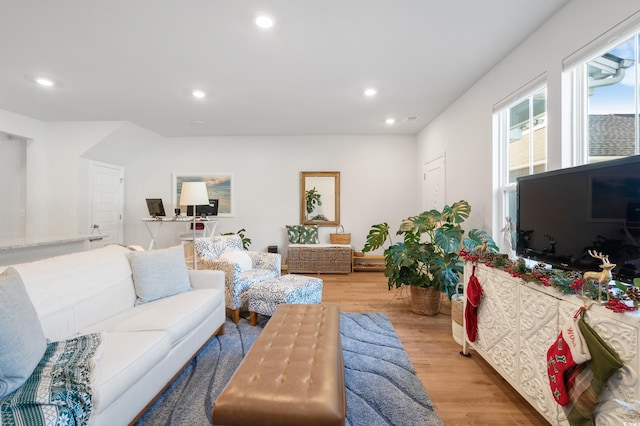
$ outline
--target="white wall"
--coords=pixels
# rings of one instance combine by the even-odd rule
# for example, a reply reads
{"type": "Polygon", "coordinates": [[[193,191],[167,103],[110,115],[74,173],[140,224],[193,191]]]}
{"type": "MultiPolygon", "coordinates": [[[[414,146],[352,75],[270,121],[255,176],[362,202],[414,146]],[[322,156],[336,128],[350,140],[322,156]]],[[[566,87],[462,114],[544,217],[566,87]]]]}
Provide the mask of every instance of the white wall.
{"type": "MultiPolygon", "coordinates": [[[[125,222],[125,243],[147,245],[150,240],[141,218],[148,216],[144,198],[162,197],[168,214],[173,211],[172,196],[172,173],[231,173],[234,178],[234,218],[219,218],[218,232],[235,232],[243,227],[252,241],[251,250],[265,250],[268,245],[277,245],[282,253],[286,247],[285,225],[299,223],[299,183],[301,171],[341,171],[341,220],[346,232],[352,233],[352,243],[356,249],[361,249],[371,224],[388,221],[395,232],[402,219],[419,212],[420,204],[418,177],[415,160],[415,138],[410,136],[265,136],[251,137],[175,138],[162,140],[144,155],[126,165],[125,222]]],[[[187,230],[181,225],[165,224],[158,235],[158,247],[166,247],[176,243],[178,234],[187,230]]],[[[322,242],[329,242],[328,234],[336,228],[321,228],[320,235],[322,242]]]]}
{"type": "Polygon", "coordinates": [[[0,199],[3,207],[0,210],[0,239],[5,238],[12,238],[25,236],[26,189],[26,155],[27,141],[22,138],[18,138],[4,133],[0,133],[0,180],[3,184],[0,187],[0,199]]]}
{"type": "MultiPolygon", "coordinates": [[[[114,122],[45,122],[4,110],[0,110],[0,131],[20,136],[26,139],[26,164],[22,165],[26,175],[26,231],[24,237],[49,237],[66,236],[90,233],[88,173],[89,160],[108,161],[122,165],[139,155],[142,150],[146,151],[156,141],[157,135],[130,123],[114,122]],[[112,150],[103,150],[104,143],[110,146],[112,150]]],[[[21,191],[20,186],[11,186],[16,191],[21,191]]],[[[3,178],[4,187],[7,187],[7,178],[3,178]]]]}
{"type": "MultiPolygon", "coordinates": [[[[167,210],[172,213],[172,172],[195,173],[217,172],[234,174],[234,218],[219,218],[218,232],[235,232],[245,227],[255,250],[265,250],[268,245],[277,245],[282,253],[286,248],[285,225],[299,223],[299,183],[301,171],[341,171],[341,221],[346,231],[351,233],[354,247],[361,250],[371,224],[387,221],[395,231],[402,219],[419,212],[420,204],[419,174],[415,164],[416,145],[414,136],[302,136],[179,138],[166,139],[130,123],[112,122],[69,122],[47,123],[0,109],[0,130],[30,139],[27,150],[27,229],[30,236],[52,236],[89,233],[89,218],[88,161],[95,160],[120,165],[125,167],[125,192],[124,243],[147,246],[150,237],[140,219],[147,216],[145,198],[162,197],[167,210]]],[[[158,247],[165,247],[179,243],[178,235],[186,230],[178,225],[164,227],[158,238],[158,247]]],[[[320,241],[328,242],[328,234],[336,228],[321,228],[320,241]]]]}
{"type": "Polygon", "coordinates": [[[419,166],[446,151],[446,192],[448,204],[461,199],[469,201],[472,207],[472,214],[466,226],[493,230],[494,237],[498,236],[497,225],[492,222],[493,202],[494,197],[492,175],[498,165],[494,163],[492,135],[492,106],[538,76],[546,73],[548,92],[548,143],[549,169],[555,169],[570,163],[566,153],[561,150],[561,138],[563,134],[562,103],[562,60],[640,9],[637,0],[613,0],[605,2],[593,0],[573,0],[475,84],[453,104],[428,125],[417,137],[419,166]]]}

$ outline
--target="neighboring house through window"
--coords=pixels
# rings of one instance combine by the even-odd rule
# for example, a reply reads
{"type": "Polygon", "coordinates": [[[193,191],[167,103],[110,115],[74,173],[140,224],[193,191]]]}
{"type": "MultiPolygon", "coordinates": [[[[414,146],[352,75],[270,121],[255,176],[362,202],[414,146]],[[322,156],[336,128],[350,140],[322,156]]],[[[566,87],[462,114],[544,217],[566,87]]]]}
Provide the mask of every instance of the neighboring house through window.
{"type": "Polygon", "coordinates": [[[499,190],[498,211],[502,213],[497,220],[498,228],[503,231],[502,239],[499,243],[503,251],[508,251],[513,244],[505,239],[515,240],[515,223],[517,210],[516,187],[516,181],[518,177],[540,172],[547,170],[547,93],[544,81],[536,81],[520,91],[508,100],[500,103],[494,109],[494,133],[499,149],[499,158],[500,170],[498,178],[499,182],[499,190]]]}
{"type": "Polygon", "coordinates": [[[619,41],[613,46],[602,46],[596,41],[592,50],[586,49],[579,52],[580,60],[569,59],[565,61],[565,70],[570,77],[571,85],[573,89],[572,104],[573,129],[572,134],[572,149],[575,154],[570,165],[578,165],[598,162],[639,154],[639,127],[638,114],[640,110],[639,98],[638,61],[640,31],[636,27],[631,33],[617,38],[619,41]]]}

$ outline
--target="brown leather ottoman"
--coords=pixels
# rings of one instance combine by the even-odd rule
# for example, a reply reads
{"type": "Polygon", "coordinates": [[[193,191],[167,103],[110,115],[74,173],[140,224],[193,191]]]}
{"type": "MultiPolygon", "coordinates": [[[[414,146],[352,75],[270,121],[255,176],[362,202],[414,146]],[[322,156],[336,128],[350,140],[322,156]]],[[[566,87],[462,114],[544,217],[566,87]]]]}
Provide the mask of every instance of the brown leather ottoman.
{"type": "Polygon", "coordinates": [[[346,412],[343,356],[339,330],[339,307],[328,305],[304,305],[282,304],[277,309],[232,377],[215,402],[212,417],[213,423],[217,425],[276,425],[280,426],[295,425],[344,425],[346,412]]]}

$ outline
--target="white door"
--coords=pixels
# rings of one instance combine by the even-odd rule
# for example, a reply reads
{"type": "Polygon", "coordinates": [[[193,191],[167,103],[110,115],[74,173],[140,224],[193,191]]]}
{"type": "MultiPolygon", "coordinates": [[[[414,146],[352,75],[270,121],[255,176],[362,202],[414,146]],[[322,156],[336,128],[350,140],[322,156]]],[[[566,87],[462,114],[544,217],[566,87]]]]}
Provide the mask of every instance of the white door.
{"type": "Polygon", "coordinates": [[[445,194],[445,153],[423,165],[423,210],[429,210],[433,209],[440,210],[444,207],[446,201],[445,194]]]}
{"type": "Polygon", "coordinates": [[[110,243],[122,243],[123,227],[123,213],[124,169],[118,166],[101,163],[91,162],[91,214],[92,234],[97,234],[99,229],[100,234],[107,235],[101,240],[92,242],[92,248],[100,247],[110,243]]]}

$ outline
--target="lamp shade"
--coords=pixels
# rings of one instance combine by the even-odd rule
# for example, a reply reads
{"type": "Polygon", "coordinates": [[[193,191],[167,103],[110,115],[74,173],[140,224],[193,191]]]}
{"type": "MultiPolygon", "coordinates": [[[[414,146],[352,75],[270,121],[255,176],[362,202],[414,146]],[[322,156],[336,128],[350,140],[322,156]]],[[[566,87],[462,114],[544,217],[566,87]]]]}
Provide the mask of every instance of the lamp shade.
{"type": "Polygon", "coordinates": [[[209,205],[209,200],[207,188],[205,182],[183,182],[181,189],[180,205],[188,206],[203,205],[209,205]]]}

